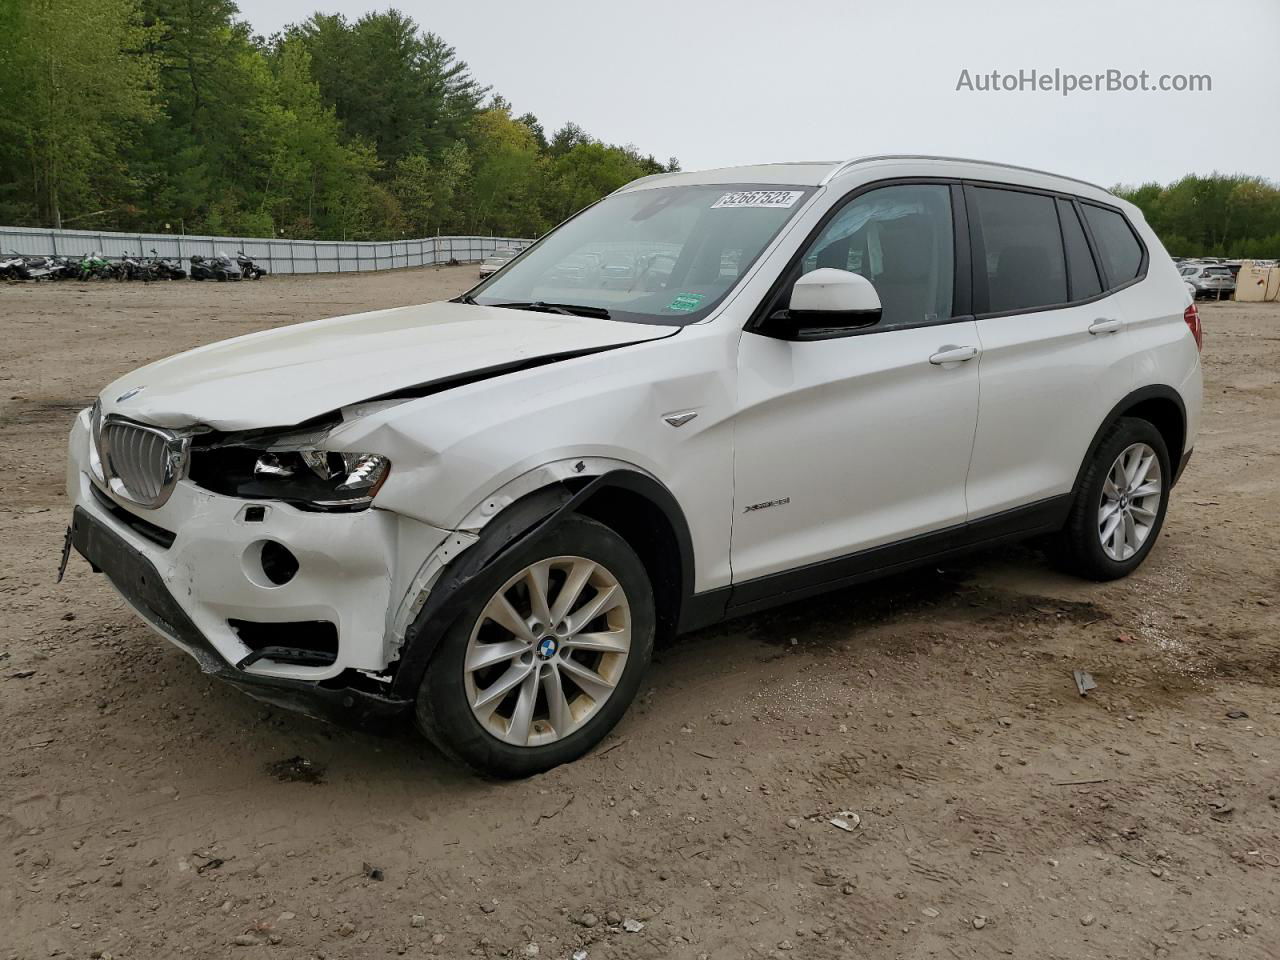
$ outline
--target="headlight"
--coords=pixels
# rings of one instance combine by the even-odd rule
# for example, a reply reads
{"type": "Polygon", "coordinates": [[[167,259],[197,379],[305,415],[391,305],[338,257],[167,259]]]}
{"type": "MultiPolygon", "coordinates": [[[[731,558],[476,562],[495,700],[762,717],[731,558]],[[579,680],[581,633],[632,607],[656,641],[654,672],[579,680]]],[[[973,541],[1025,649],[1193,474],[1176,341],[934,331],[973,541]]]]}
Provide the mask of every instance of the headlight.
{"type": "Polygon", "coordinates": [[[331,451],[308,445],[292,445],[259,440],[255,442],[213,444],[205,447],[192,446],[189,475],[192,482],[218,493],[249,499],[267,499],[284,501],[304,509],[331,511],[363,509],[369,505],[388,476],[391,465],[386,457],[371,453],[331,451]]]}

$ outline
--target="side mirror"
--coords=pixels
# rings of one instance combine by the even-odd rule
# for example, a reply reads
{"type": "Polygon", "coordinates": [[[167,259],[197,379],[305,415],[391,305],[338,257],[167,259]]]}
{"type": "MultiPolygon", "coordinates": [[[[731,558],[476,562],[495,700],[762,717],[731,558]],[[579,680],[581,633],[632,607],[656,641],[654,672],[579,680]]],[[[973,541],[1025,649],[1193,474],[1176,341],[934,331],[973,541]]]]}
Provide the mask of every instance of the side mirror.
{"type": "Polygon", "coordinates": [[[872,283],[860,274],[834,268],[819,268],[800,277],[793,286],[789,304],[789,313],[799,319],[811,319],[826,324],[868,325],[879,321],[882,306],[879,296],[872,283]]]}

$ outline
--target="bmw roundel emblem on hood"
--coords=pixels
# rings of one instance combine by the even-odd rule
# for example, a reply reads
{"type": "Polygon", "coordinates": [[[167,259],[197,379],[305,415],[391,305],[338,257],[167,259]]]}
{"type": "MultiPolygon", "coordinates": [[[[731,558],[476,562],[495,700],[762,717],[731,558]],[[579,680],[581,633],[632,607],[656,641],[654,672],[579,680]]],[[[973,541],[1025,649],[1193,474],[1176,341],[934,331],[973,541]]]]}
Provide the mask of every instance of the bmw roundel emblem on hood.
{"type": "Polygon", "coordinates": [[[145,385],[132,388],[116,398],[116,403],[121,403],[135,396],[145,389],[145,385]]]}

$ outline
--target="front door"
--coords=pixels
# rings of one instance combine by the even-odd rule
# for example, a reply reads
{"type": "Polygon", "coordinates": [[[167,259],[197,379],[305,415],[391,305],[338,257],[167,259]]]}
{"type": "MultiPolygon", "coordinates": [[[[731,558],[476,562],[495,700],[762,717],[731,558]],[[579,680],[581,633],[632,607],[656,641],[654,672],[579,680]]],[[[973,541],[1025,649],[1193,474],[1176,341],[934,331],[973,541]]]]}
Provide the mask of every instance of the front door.
{"type": "Polygon", "coordinates": [[[865,328],[819,333],[816,340],[782,320],[743,334],[738,361],[739,409],[735,424],[735,505],[731,556],[736,599],[743,583],[745,600],[769,591],[768,575],[817,564],[801,574],[818,582],[839,577],[821,562],[963,523],[966,518],[965,486],[978,410],[979,341],[974,320],[953,314],[955,262],[951,188],[944,183],[890,185],[855,195],[834,213],[794,266],[791,279],[818,267],[850,269],[870,279],[884,307],[879,322],[865,328]]]}

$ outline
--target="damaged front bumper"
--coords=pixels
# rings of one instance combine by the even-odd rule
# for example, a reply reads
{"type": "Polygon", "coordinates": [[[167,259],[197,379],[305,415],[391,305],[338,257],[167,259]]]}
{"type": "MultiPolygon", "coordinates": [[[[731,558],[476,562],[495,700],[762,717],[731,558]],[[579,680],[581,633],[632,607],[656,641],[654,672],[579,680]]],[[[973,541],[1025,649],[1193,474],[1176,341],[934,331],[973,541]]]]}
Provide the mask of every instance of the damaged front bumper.
{"type": "Polygon", "coordinates": [[[311,514],[283,504],[246,500],[215,494],[182,480],[162,507],[148,511],[114,499],[94,477],[87,415],[79,416],[70,438],[67,486],[73,509],[70,543],[155,630],[195,658],[204,671],[227,680],[255,698],[323,719],[359,723],[397,715],[412,706],[410,698],[392,695],[386,673],[400,651],[387,625],[406,585],[397,570],[416,571],[421,557],[429,554],[447,537],[447,532],[386,511],[372,509],[346,514],[311,514]],[[274,583],[263,567],[264,543],[285,547],[297,565],[286,583],[274,583]],[[316,624],[324,626],[324,644],[294,639],[316,624]]]}
{"type": "Polygon", "coordinates": [[[70,534],[70,545],[98,571],[103,573],[129,605],[157,631],[195,658],[204,671],[227,681],[257,699],[321,719],[360,725],[394,718],[409,709],[411,702],[339,684],[250,674],[228,663],[198,628],[166,588],[160,571],[122,536],[81,507],[74,508],[70,534]]]}

